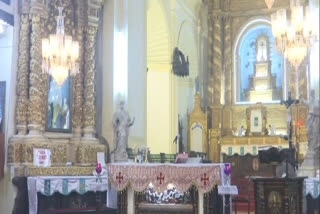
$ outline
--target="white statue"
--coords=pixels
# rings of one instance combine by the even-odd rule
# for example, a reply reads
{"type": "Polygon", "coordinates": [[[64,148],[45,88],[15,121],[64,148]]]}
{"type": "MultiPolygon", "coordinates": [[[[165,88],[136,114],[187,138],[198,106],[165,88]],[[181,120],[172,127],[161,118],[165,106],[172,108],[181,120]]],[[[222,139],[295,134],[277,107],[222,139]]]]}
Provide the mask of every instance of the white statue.
{"type": "Polygon", "coordinates": [[[120,103],[120,109],[114,113],[113,118],[114,141],[114,149],[111,154],[112,161],[115,162],[127,162],[128,160],[128,156],[127,151],[128,145],[129,127],[133,125],[135,117],[132,121],[130,118],[129,113],[125,110],[124,109],[124,103],[122,100],[120,103]]]}
{"type": "Polygon", "coordinates": [[[275,135],[275,130],[274,126],[269,125],[269,135],[271,136],[275,136],[276,134],[275,135]]]}
{"type": "Polygon", "coordinates": [[[308,150],[304,158],[304,161],[301,166],[298,173],[299,176],[308,176],[315,177],[316,175],[316,171],[319,169],[320,165],[320,134],[319,130],[320,120],[320,101],[314,99],[314,93],[312,94],[311,92],[310,100],[308,103],[303,100],[303,102],[309,105],[309,112],[306,123],[307,132],[308,144],[308,150]]]}
{"type": "Polygon", "coordinates": [[[242,126],[240,126],[237,131],[237,136],[239,137],[243,136],[244,127],[242,126]]]}
{"type": "Polygon", "coordinates": [[[320,123],[319,122],[320,118],[320,114],[319,101],[317,102],[310,102],[309,107],[309,112],[306,123],[307,127],[308,147],[308,151],[312,151],[319,155],[320,151],[320,136],[319,127],[320,123]]]}

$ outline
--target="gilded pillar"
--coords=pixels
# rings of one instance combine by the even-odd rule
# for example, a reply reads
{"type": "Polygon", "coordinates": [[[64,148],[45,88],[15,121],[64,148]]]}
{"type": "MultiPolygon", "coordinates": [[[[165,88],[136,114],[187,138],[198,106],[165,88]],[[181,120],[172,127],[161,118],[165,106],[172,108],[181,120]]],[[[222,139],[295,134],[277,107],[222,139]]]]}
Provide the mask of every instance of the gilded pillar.
{"type": "Polygon", "coordinates": [[[40,131],[42,131],[44,127],[43,126],[43,121],[45,117],[43,107],[45,100],[43,100],[43,88],[42,84],[43,82],[42,75],[43,77],[42,68],[41,41],[41,24],[40,22],[41,18],[39,14],[33,13],[31,17],[31,21],[32,29],[31,36],[30,63],[30,67],[29,84],[30,82],[29,91],[29,95],[28,118],[28,123],[29,135],[40,135],[40,131]]]}
{"type": "Polygon", "coordinates": [[[225,18],[224,16],[224,55],[223,59],[224,64],[225,86],[225,105],[223,109],[223,116],[222,125],[223,129],[222,131],[222,135],[232,135],[232,110],[231,106],[232,102],[232,55],[231,30],[231,28],[232,20],[230,16],[226,16],[225,18]]]}
{"type": "Polygon", "coordinates": [[[307,76],[308,68],[307,61],[307,57],[305,57],[303,61],[301,63],[298,69],[299,70],[298,85],[299,90],[299,94],[298,98],[300,99],[307,100],[308,98],[308,81],[307,76]]]}
{"type": "Polygon", "coordinates": [[[96,62],[96,43],[97,27],[88,25],[86,33],[85,56],[84,64],[85,68],[84,77],[84,99],[83,120],[83,124],[84,128],[83,129],[85,138],[94,138],[95,132],[96,132],[95,127],[96,108],[95,103],[95,98],[96,93],[95,84],[96,62]]]}
{"type": "Polygon", "coordinates": [[[209,132],[209,160],[216,163],[222,162],[220,161],[221,145],[221,134],[219,129],[210,129],[209,132]]]}
{"type": "Polygon", "coordinates": [[[22,14],[20,17],[19,47],[18,65],[17,84],[17,89],[16,114],[16,128],[18,132],[18,135],[25,135],[27,131],[27,124],[28,102],[28,83],[29,61],[30,29],[29,18],[29,14],[22,14]]]}
{"type": "Polygon", "coordinates": [[[292,63],[288,63],[287,73],[288,77],[288,92],[291,92],[291,97],[292,99],[297,97],[298,92],[297,91],[297,73],[296,68],[292,65],[290,64],[292,63]]]}
{"type": "Polygon", "coordinates": [[[214,85],[213,74],[213,22],[211,14],[208,19],[208,75],[208,81],[207,85],[208,89],[208,105],[212,105],[213,103],[213,90],[214,85]]]}
{"type": "Polygon", "coordinates": [[[231,17],[227,16],[224,20],[224,64],[225,84],[225,104],[227,105],[231,105],[232,101],[232,93],[231,88],[232,83],[231,68],[232,67],[231,64],[232,55],[231,50],[231,25],[232,20],[231,17]]]}
{"type": "Polygon", "coordinates": [[[74,137],[79,138],[81,137],[82,120],[83,114],[83,71],[83,60],[84,52],[83,31],[83,27],[78,27],[77,32],[77,39],[79,43],[79,57],[78,61],[79,65],[79,73],[74,77],[73,94],[73,115],[72,119],[73,129],[73,133],[74,137]]]}
{"type": "Polygon", "coordinates": [[[213,18],[215,19],[214,20],[213,39],[213,71],[214,79],[213,77],[214,87],[214,92],[213,103],[216,104],[220,104],[221,96],[221,82],[222,62],[222,41],[221,24],[222,24],[220,15],[213,18]]]}

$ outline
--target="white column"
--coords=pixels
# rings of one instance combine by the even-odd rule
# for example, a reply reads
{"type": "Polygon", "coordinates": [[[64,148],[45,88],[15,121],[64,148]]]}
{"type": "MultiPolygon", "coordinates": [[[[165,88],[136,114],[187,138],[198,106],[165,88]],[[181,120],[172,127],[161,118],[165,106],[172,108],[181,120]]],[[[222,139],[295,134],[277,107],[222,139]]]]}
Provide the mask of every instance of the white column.
{"type": "Polygon", "coordinates": [[[204,193],[200,191],[198,191],[198,214],[203,214],[204,212],[204,207],[203,209],[204,205],[204,193]]]}
{"type": "Polygon", "coordinates": [[[134,214],[135,212],[134,194],[134,191],[131,186],[128,186],[127,191],[127,198],[128,202],[127,207],[127,214],[134,214]]]}
{"type": "Polygon", "coordinates": [[[103,11],[103,29],[102,50],[103,54],[102,63],[102,108],[102,126],[101,131],[102,135],[107,139],[110,147],[113,148],[113,133],[112,120],[114,109],[115,103],[114,105],[113,74],[113,67],[114,57],[113,53],[114,43],[114,32],[115,10],[115,0],[105,0],[103,11]]]}
{"type": "Polygon", "coordinates": [[[135,122],[130,130],[129,143],[129,147],[133,147],[135,145],[141,146],[146,144],[146,121],[147,107],[146,109],[147,101],[146,85],[147,77],[147,66],[146,50],[147,46],[146,27],[146,1],[136,0],[129,0],[128,3],[128,110],[131,116],[131,117],[135,117],[135,122]]]}

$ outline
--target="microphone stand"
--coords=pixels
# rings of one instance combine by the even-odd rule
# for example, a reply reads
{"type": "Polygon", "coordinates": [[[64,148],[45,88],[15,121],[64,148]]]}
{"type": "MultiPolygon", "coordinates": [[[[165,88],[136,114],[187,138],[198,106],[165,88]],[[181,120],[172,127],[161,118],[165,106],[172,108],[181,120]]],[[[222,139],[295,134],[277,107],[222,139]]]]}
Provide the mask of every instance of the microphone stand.
{"type": "MultiPolygon", "coordinates": [[[[289,152],[293,151],[292,138],[292,121],[291,108],[292,104],[298,104],[299,102],[299,100],[297,99],[291,99],[291,92],[288,92],[288,100],[285,101],[281,100],[281,104],[284,104],[289,112],[290,115],[289,120],[289,139],[288,137],[289,145],[289,149],[286,153],[286,178],[288,178],[288,166],[289,156],[289,152]]],[[[293,155],[294,163],[296,165],[295,155],[293,155]]],[[[297,166],[293,166],[294,172],[297,166]]]]}

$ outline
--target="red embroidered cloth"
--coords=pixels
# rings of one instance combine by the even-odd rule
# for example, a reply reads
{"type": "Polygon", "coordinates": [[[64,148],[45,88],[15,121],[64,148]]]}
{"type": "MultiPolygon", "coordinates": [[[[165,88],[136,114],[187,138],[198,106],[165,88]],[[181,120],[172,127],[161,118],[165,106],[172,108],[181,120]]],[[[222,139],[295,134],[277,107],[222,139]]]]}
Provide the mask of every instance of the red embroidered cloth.
{"type": "Polygon", "coordinates": [[[224,164],[146,164],[124,163],[112,163],[107,165],[108,176],[110,181],[115,185],[117,191],[121,191],[129,185],[136,191],[139,192],[143,191],[148,187],[149,183],[152,183],[156,192],[161,192],[167,189],[168,184],[173,184],[179,191],[184,192],[188,190],[192,184],[196,185],[199,191],[206,193],[210,191],[216,184],[221,185],[222,181],[222,173],[221,168],[224,164]]]}

